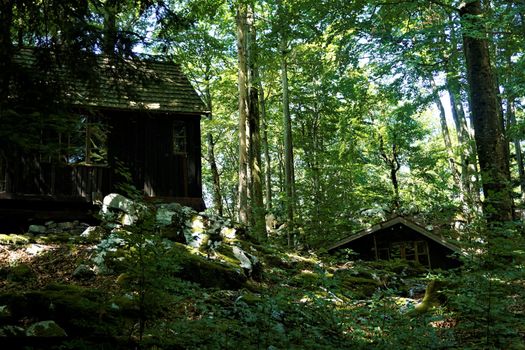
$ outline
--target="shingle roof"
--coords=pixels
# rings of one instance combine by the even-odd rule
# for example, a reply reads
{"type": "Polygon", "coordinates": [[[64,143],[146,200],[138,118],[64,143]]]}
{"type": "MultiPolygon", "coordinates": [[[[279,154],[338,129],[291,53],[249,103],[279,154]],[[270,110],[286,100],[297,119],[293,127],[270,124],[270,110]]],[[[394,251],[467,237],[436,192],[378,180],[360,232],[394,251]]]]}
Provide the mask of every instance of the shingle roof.
{"type": "Polygon", "coordinates": [[[401,224],[421,234],[446,247],[455,252],[460,252],[460,248],[446,241],[442,238],[434,234],[413,222],[407,219],[400,216],[397,216],[391,219],[380,223],[368,228],[364,229],[345,238],[329,246],[327,250],[331,251],[360,238],[376,232],[393,226],[397,224],[401,224]]]}
{"type": "MultiPolygon", "coordinates": [[[[95,68],[84,68],[84,73],[90,69],[89,74],[78,74],[77,70],[83,70],[77,67],[67,68],[65,64],[60,65],[54,60],[50,60],[46,68],[47,76],[57,80],[61,85],[63,98],[71,105],[85,107],[125,110],[145,110],[156,112],[199,114],[207,114],[207,109],[197,93],[178,65],[170,62],[163,62],[150,59],[146,60],[128,59],[114,62],[105,57],[100,56],[95,58],[95,68]]],[[[15,54],[13,62],[35,71],[36,74],[43,74],[39,71],[43,70],[33,49],[21,49],[15,54]]],[[[90,64],[79,59],[79,65],[90,64]]]]}

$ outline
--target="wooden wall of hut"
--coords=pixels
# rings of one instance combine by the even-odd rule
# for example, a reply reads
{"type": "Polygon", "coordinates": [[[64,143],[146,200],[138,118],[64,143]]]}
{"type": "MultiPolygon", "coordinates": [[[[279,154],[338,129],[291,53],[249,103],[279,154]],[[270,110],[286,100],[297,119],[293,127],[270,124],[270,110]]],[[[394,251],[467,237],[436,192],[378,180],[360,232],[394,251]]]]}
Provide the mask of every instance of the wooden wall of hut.
{"type": "Polygon", "coordinates": [[[150,115],[143,113],[132,114],[128,113],[112,113],[109,119],[110,131],[108,142],[108,155],[110,167],[117,170],[113,172],[112,180],[113,186],[126,182],[126,178],[121,170],[128,170],[136,189],[143,192],[146,196],[155,197],[202,197],[200,165],[200,118],[193,116],[176,118],[164,115],[150,115]],[[184,149],[175,149],[174,140],[176,127],[181,127],[184,134],[184,149]]]}

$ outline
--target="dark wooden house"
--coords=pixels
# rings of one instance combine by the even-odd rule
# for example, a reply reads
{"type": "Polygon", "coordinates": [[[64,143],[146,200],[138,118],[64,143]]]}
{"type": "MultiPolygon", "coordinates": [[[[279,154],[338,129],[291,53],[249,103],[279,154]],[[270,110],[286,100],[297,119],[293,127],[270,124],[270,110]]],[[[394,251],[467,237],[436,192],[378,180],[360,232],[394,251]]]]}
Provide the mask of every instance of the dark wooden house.
{"type": "Polygon", "coordinates": [[[93,71],[83,75],[61,66],[54,61],[46,66],[46,72],[41,72],[36,51],[24,49],[16,53],[15,60],[28,76],[37,75],[49,86],[50,82],[60,87],[60,98],[67,111],[67,128],[50,130],[45,118],[42,124],[40,145],[54,145],[32,151],[12,149],[0,155],[0,215],[37,205],[47,210],[54,206],[71,208],[82,203],[91,203],[112,192],[119,192],[122,185],[131,185],[147,199],[178,202],[200,210],[205,206],[202,198],[200,120],[207,112],[204,104],[177,64],[152,60],[124,60],[116,61],[100,57],[94,57],[94,67],[86,67],[93,71]]]}
{"type": "Polygon", "coordinates": [[[451,268],[460,266],[460,261],[453,255],[461,253],[459,248],[433,233],[405,218],[398,216],[391,219],[360,231],[333,244],[327,249],[330,253],[341,249],[348,248],[352,249],[357,254],[360,259],[367,260],[384,260],[403,259],[411,261],[415,261],[429,268],[451,268]]]}

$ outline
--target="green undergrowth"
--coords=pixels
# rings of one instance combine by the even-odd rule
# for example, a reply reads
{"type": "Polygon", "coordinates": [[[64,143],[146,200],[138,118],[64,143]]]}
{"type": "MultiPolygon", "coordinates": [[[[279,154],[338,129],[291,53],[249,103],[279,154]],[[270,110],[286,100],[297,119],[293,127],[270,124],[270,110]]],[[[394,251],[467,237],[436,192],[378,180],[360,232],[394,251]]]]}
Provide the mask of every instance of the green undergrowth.
{"type": "MultiPolygon", "coordinates": [[[[261,264],[260,273],[256,279],[241,267],[230,245],[225,244],[199,249],[165,239],[154,230],[146,218],[135,226],[108,236],[93,246],[57,242],[67,251],[66,258],[87,249],[89,253],[73,263],[95,264],[97,275],[85,280],[67,277],[59,281],[37,284],[41,279],[37,256],[34,261],[11,264],[0,269],[0,275],[5,281],[5,291],[0,291],[0,335],[16,327],[22,328],[34,322],[53,320],[69,335],[61,344],[62,348],[122,348],[139,347],[143,349],[235,349],[241,347],[248,349],[460,349],[484,345],[476,336],[476,323],[484,324],[478,316],[487,310],[468,299],[478,297],[468,286],[488,278],[484,275],[471,274],[468,281],[460,272],[431,274],[418,264],[403,261],[379,262],[354,261],[343,257],[321,256],[308,252],[298,252],[280,246],[237,238],[235,244],[256,257],[261,264]]],[[[509,301],[517,324],[522,324],[523,299],[519,297],[521,284],[515,282],[506,286],[504,280],[492,278],[492,288],[515,290],[514,299],[509,301]]],[[[520,349],[520,336],[525,330],[502,327],[496,329],[513,337],[506,342],[500,341],[502,347],[520,349]]],[[[13,250],[26,248],[31,244],[18,241],[4,245],[13,250]]]]}

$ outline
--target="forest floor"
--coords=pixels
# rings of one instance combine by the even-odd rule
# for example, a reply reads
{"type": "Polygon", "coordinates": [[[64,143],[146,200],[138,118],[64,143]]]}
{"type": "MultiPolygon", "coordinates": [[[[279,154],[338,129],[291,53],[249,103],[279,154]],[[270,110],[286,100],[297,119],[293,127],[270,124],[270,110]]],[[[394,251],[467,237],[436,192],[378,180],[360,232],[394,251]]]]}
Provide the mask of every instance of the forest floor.
{"type": "Polygon", "coordinates": [[[94,262],[100,254],[101,241],[86,242],[77,238],[43,239],[32,235],[2,235],[0,247],[0,336],[11,348],[40,349],[231,349],[241,347],[248,349],[384,349],[390,348],[435,349],[465,348],[466,343],[474,344],[482,330],[465,332],[458,328],[458,314],[448,307],[445,294],[440,290],[428,300],[424,310],[415,308],[423,301],[428,283],[441,277],[415,264],[404,262],[371,262],[351,261],[343,257],[319,257],[312,253],[299,253],[279,246],[261,245],[246,239],[241,242],[244,249],[257,257],[260,266],[248,273],[228,262],[228,255],[223,248],[221,254],[200,253],[173,242],[169,249],[177,254],[154,255],[152,260],[148,260],[148,252],[143,252],[142,266],[136,256],[114,254],[115,262],[130,259],[129,263],[105,272],[96,269],[94,262]]]}

